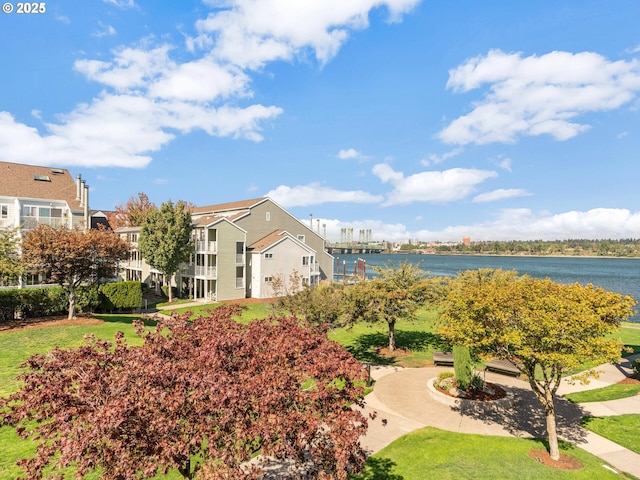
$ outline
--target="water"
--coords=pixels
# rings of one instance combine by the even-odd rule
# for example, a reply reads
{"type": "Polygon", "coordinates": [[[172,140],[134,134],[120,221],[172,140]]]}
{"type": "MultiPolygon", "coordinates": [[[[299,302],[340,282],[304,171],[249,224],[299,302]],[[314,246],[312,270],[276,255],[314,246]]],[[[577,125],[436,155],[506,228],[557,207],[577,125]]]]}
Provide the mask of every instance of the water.
{"type": "MultiPolygon", "coordinates": [[[[483,268],[491,268],[507,270],[515,270],[520,274],[526,274],[538,278],[549,278],[557,282],[565,284],[569,283],[592,284],[614,292],[632,296],[640,302],[640,258],[613,258],[599,257],[595,258],[575,257],[499,256],[449,255],[384,254],[357,255],[336,255],[340,267],[335,273],[342,273],[342,262],[346,262],[347,274],[353,273],[354,262],[360,257],[367,262],[367,277],[374,273],[371,267],[376,266],[387,267],[389,260],[396,264],[406,261],[417,264],[425,271],[434,276],[454,276],[461,271],[483,268]]],[[[640,323],[640,315],[636,315],[629,320],[640,323]]]]}

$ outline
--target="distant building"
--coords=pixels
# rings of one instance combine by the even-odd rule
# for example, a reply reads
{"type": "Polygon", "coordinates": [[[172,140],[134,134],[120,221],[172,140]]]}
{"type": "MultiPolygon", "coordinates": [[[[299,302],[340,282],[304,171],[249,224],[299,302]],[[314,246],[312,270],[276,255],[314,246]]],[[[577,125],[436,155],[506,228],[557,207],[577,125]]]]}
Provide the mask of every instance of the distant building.
{"type": "Polygon", "coordinates": [[[471,244],[471,237],[469,236],[465,236],[462,238],[462,242],[465,246],[469,247],[471,244]]]}

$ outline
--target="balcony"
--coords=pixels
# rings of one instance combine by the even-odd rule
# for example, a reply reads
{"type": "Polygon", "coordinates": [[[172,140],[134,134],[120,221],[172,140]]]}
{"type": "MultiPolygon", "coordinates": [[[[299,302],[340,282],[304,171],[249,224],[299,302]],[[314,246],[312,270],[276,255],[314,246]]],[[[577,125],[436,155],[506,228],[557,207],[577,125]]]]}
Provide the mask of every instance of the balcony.
{"type": "Polygon", "coordinates": [[[242,277],[237,277],[236,280],[236,288],[244,288],[244,278],[242,277]]]}
{"type": "Polygon", "coordinates": [[[239,253],[241,254],[236,254],[236,265],[244,265],[245,263],[245,257],[244,253],[239,253]]]}
{"type": "Polygon", "coordinates": [[[125,262],[124,263],[125,267],[127,268],[138,269],[142,269],[142,263],[144,263],[140,260],[130,260],[125,262]]]}
{"type": "Polygon", "coordinates": [[[198,240],[195,242],[196,246],[196,251],[200,252],[217,253],[217,241],[212,241],[198,240]]]}
{"type": "Polygon", "coordinates": [[[195,266],[195,276],[210,278],[216,278],[217,274],[217,268],[214,266],[195,266]]]}
{"type": "Polygon", "coordinates": [[[57,228],[67,224],[66,219],[54,217],[23,217],[22,224],[22,229],[35,229],[38,225],[42,224],[51,226],[57,228]]]}
{"type": "Polygon", "coordinates": [[[309,271],[310,275],[320,275],[320,270],[319,263],[316,262],[312,264],[311,263],[309,271]]]}

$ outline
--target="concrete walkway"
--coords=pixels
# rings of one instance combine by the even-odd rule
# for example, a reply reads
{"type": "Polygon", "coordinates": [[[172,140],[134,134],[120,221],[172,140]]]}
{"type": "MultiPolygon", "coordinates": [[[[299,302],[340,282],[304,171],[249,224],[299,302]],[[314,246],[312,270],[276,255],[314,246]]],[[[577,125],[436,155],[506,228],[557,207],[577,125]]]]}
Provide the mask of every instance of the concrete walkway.
{"type": "MultiPolygon", "coordinates": [[[[447,368],[441,367],[416,368],[382,367],[373,367],[371,374],[376,381],[374,389],[365,399],[364,416],[376,412],[375,419],[369,421],[368,433],[362,438],[362,444],[369,453],[375,453],[405,434],[428,425],[453,432],[522,437],[546,437],[546,429],[543,409],[525,380],[488,372],[485,380],[504,386],[516,396],[518,408],[499,408],[487,413],[449,404],[450,400],[440,399],[431,393],[427,387],[428,382],[447,368]]],[[[558,430],[560,437],[601,458],[620,471],[626,472],[640,478],[640,456],[600,436],[579,427],[580,419],[586,415],[596,416],[617,415],[625,413],[640,413],[640,395],[633,397],[614,401],[573,404],[559,397],[556,403],[558,430]]],[[[563,383],[558,392],[562,394],[610,385],[631,375],[630,360],[622,359],[620,365],[604,365],[598,368],[602,372],[599,378],[586,385],[563,383]]]]}

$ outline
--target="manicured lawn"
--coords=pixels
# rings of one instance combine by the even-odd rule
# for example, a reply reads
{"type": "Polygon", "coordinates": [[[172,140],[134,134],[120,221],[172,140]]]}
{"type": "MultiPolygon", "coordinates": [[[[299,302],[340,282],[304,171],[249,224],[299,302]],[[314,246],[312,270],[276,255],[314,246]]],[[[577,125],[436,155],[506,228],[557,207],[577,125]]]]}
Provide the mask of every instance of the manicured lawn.
{"type": "Polygon", "coordinates": [[[624,415],[605,417],[587,417],[583,418],[581,423],[583,427],[628,449],[640,454],[640,414],[624,414],[624,415]]]}
{"type": "Polygon", "coordinates": [[[632,478],[618,475],[604,468],[602,460],[580,449],[567,444],[561,444],[561,452],[579,459],[583,466],[581,470],[567,471],[554,469],[540,464],[527,455],[530,450],[546,449],[542,441],[518,438],[462,434],[426,427],[402,437],[371,457],[367,462],[366,471],[361,475],[352,477],[352,480],[407,480],[429,478],[444,480],[475,479],[479,480],[484,479],[488,480],[514,478],[519,480],[536,479],[598,479],[604,480],[609,479],[632,478]]]}
{"type": "Polygon", "coordinates": [[[396,344],[397,348],[408,352],[399,352],[398,356],[391,358],[379,355],[376,351],[380,348],[388,346],[388,326],[385,322],[374,324],[361,323],[348,327],[336,329],[329,332],[329,338],[343,345],[360,361],[378,364],[391,364],[406,367],[420,367],[432,364],[433,352],[443,348],[442,340],[436,332],[435,319],[437,314],[436,310],[420,310],[416,322],[400,321],[396,323],[396,344]]]}
{"type": "Polygon", "coordinates": [[[564,396],[566,399],[574,403],[582,403],[603,401],[614,400],[624,398],[632,397],[640,394],[640,384],[614,384],[606,387],[569,394],[564,396]]]}

